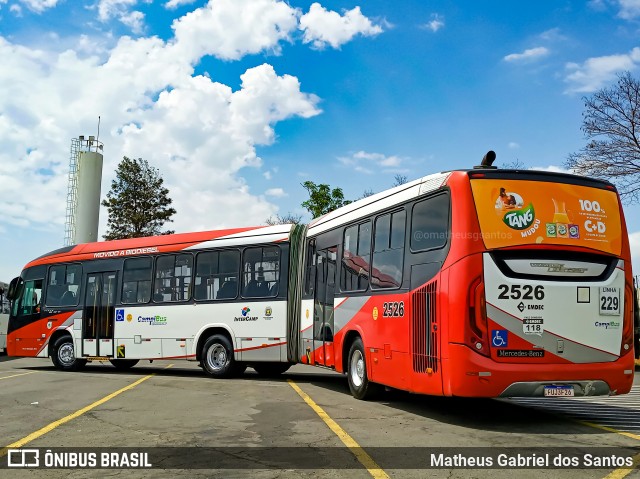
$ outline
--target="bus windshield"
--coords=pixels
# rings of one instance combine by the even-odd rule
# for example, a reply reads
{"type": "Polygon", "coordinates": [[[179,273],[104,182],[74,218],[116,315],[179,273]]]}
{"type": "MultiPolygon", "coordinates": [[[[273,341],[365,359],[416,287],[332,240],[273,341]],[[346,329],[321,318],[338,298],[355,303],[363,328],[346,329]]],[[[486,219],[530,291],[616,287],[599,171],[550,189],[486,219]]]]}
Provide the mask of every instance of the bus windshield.
{"type": "Polygon", "coordinates": [[[620,209],[617,194],[613,191],[598,188],[546,181],[538,181],[488,178],[470,180],[484,245],[489,249],[511,246],[535,244],[549,244],[569,246],[583,246],[619,256],[621,252],[622,240],[620,209]]]}

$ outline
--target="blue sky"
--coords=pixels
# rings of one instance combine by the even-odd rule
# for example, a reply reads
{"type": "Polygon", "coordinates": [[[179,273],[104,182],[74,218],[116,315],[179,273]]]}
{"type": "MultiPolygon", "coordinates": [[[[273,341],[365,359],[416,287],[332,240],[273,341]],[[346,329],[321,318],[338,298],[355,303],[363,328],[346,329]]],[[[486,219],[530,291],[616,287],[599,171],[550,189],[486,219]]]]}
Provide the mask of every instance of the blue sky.
{"type": "MultiPolygon", "coordinates": [[[[32,258],[63,245],[70,138],[97,133],[97,117],[101,116],[100,139],[105,146],[102,198],[106,194],[121,156],[142,157],[160,169],[178,212],[171,228],[179,231],[259,224],[273,214],[305,214],[299,204],[307,198],[301,182],[309,180],[343,188],[346,198],[357,199],[366,190],[380,191],[391,186],[397,173],[412,179],[442,170],[471,167],[491,148],[498,153],[497,165],[518,160],[528,168],[561,169],[568,155],[586,144],[580,128],[584,96],[615,82],[617,74],[627,70],[640,77],[640,0],[546,1],[358,1],[196,0],[0,0],[0,252],[0,280],[8,281],[32,258]]],[[[625,206],[638,271],[640,264],[640,206],[625,206]]],[[[105,231],[106,213],[102,210],[100,236],[105,231]]]]}

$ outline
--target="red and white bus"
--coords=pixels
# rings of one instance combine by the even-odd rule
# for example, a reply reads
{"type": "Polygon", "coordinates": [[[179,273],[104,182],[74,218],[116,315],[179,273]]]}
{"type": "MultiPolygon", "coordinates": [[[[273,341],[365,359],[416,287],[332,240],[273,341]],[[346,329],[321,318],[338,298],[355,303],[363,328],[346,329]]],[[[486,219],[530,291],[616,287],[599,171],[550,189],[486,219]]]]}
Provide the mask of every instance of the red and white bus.
{"type": "Polygon", "coordinates": [[[633,289],[629,243],[619,196],[611,183],[565,174],[483,168],[431,175],[363,199],[329,213],[306,226],[287,225],[173,235],[79,245],[59,250],[32,261],[9,287],[12,306],[8,342],[9,355],[50,357],[60,369],[76,369],[89,360],[109,358],[116,367],[129,367],[141,359],[183,358],[198,361],[212,377],[230,377],[250,366],[263,374],[279,374],[296,362],[326,367],[346,374],[352,394],[364,400],[384,385],[421,394],[478,397],[612,395],[628,393],[633,381],[633,289]]]}

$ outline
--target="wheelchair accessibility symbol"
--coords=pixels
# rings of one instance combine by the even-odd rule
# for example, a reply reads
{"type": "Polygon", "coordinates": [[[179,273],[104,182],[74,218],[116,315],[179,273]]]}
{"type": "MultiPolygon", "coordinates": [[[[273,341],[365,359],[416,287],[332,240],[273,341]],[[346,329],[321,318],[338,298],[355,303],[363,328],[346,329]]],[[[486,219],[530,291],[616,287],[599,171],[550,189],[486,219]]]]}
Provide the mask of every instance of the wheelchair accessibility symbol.
{"type": "Polygon", "coordinates": [[[492,343],[494,347],[499,348],[506,348],[508,345],[508,330],[492,330],[492,343]]]}
{"type": "Polygon", "coordinates": [[[124,316],[124,309],[117,309],[116,312],[116,321],[124,321],[125,317],[124,316]]]}

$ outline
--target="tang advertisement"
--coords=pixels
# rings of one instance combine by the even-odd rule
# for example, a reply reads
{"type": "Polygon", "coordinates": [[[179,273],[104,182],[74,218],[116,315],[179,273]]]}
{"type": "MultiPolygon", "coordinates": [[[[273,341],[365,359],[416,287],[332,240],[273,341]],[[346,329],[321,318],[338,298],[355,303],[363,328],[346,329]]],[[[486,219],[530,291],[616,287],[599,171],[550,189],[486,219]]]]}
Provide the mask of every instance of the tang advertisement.
{"type": "Polygon", "coordinates": [[[523,180],[471,179],[471,185],[484,243],[488,249],[519,245],[536,244],[566,245],[587,247],[620,256],[622,243],[620,211],[617,194],[613,191],[569,184],[523,180]]]}

